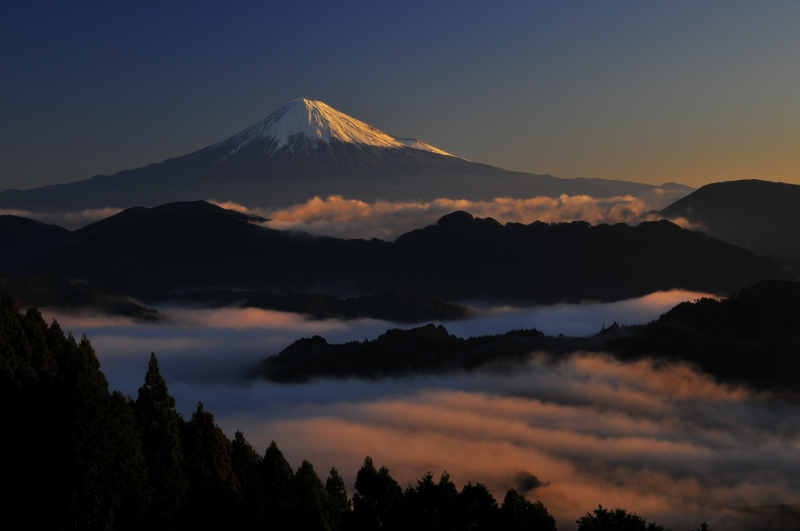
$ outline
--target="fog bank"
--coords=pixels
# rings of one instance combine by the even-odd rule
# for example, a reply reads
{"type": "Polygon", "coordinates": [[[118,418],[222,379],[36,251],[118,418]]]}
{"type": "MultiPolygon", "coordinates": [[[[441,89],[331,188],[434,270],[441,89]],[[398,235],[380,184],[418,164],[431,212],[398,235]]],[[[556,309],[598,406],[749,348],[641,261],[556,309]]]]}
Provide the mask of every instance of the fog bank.
{"type": "MultiPolygon", "coordinates": [[[[516,222],[528,224],[535,221],[556,222],[583,220],[592,224],[615,223],[637,224],[643,221],[662,219],[652,211],[662,209],[686,194],[682,192],[657,189],[641,196],[624,196],[600,199],[587,196],[536,197],[525,199],[497,198],[491,201],[472,201],[443,198],[430,202],[395,202],[383,201],[367,202],[335,196],[324,198],[316,197],[306,202],[283,209],[250,209],[232,202],[213,202],[221,207],[261,216],[271,220],[263,225],[271,228],[285,230],[300,230],[320,235],[328,235],[346,238],[376,238],[391,240],[406,232],[433,224],[442,216],[458,210],[467,211],[477,217],[491,217],[503,223],[516,222]]],[[[692,227],[684,218],[673,221],[684,227],[692,227]]]]}
{"type": "MultiPolygon", "coordinates": [[[[333,342],[376,337],[395,324],[376,320],[316,321],[297,315],[253,309],[195,310],[163,307],[167,320],[146,325],[123,318],[81,316],[44,312],[46,319],[56,316],[64,329],[88,334],[113,388],[135,395],[144,378],[150,350],[155,352],[179,411],[187,417],[200,399],[230,437],[239,428],[260,452],[274,439],[295,468],[308,458],[322,474],[333,465],[343,474],[352,495],[354,477],[366,454],[388,469],[404,488],[429,470],[438,475],[446,469],[459,487],[468,481],[486,483],[499,499],[511,486],[525,491],[529,498],[541,500],[557,518],[560,529],[574,529],[574,520],[595,506],[622,507],[677,530],[695,528],[706,518],[714,529],[738,530],[751,529],[735,507],[800,502],[800,408],[786,400],[738,387],[722,385],[684,365],[655,366],[648,360],[625,364],[600,354],[575,353],[569,360],[555,365],[533,352],[527,365],[505,372],[481,372],[372,381],[324,380],[289,385],[241,379],[241,371],[265,356],[276,353],[296,339],[318,334],[333,342]]],[[[649,322],[681,300],[691,300],[703,294],[673,291],[615,303],[523,308],[482,308],[474,319],[443,324],[461,337],[535,327],[552,334],[586,334],[614,321],[630,324],[649,322]]]]}

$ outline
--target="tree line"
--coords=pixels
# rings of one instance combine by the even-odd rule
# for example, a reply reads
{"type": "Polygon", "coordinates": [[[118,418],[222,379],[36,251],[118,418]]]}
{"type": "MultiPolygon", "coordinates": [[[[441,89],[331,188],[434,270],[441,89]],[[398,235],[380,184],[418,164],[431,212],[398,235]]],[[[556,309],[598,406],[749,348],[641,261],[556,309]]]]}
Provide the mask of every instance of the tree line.
{"type": "MultiPolygon", "coordinates": [[[[402,530],[503,530],[556,531],[556,522],[541,502],[532,502],[512,488],[500,504],[483,483],[469,483],[459,490],[445,471],[437,480],[432,472],[427,473],[403,490],[386,467],[377,468],[369,456],[357,474],[352,499],[335,467],[331,469],[324,483],[308,460],[294,471],[274,441],[261,455],[238,430],[231,441],[216,424],[213,416],[200,402],[189,420],[178,414],[154,353],[150,358],[144,381],[135,398],[111,391],[89,340],[65,334],[55,320],[49,326],[34,307],[20,314],[16,299],[6,295],[0,304],[0,397],[5,405],[2,449],[6,462],[3,478],[7,488],[3,501],[5,518],[35,529],[142,529],[165,530],[200,529],[291,529],[333,531],[402,530]]],[[[601,507],[578,521],[579,531],[608,530],[664,530],[625,510],[609,511],[601,507]]]]}

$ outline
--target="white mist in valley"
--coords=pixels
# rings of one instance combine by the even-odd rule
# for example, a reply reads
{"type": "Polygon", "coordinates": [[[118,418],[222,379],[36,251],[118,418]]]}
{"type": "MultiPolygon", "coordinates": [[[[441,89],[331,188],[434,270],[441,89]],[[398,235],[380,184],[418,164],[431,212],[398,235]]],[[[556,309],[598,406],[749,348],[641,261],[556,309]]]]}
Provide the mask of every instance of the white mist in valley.
{"type": "MultiPolygon", "coordinates": [[[[474,201],[444,197],[428,202],[390,201],[365,201],[338,196],[318,197],[284,208],[249,208],[230,201],[208,200],[223,208],[264,217],[270,220],[262,225],[273,229],[302,231],[318,235],[346,238],[378,238],[391,241],[404,233],[436,223],[440,217],[459,210],[467,211],[477,217],[491,217],[503,223],[514,222],[529,224],[535,221],[552,222],[587,221],[594,225],[604,223],[626,223],[631,225],[663,218],[656,212],[687,194],[682,190],[664,190],[658,188],[635,196],[629,195],[604,198],[596,198],[585,195],[552,197],[539,196],[524,199],[500,198],[484,201],[474,201]]],[[[0,214],[24,217],[74,230],[122,212],[120,208],[107,207],[63,212],[36,212],[23,210],[0,209],[0,214]]],[[[685,228],[697,228],[683,218],[671,220],[685,228]]]]}
{"type": "MultiPolygon", "coordinates": [[[[570,528],[575,519],[599,505],[622,507],[675,529],[692,529],[707,518],[714,529],[749,529],[742,512],[735,507],[795,503],[800,496],[800,408],[780,398],[718,383],[686,365],[655,365],[648,360],[625,364],[600,354],[577,353],[558,365],[533,352],[528,364],[507,372],[478,372],[369,381],[323,379],[301,384],[280,384],[242,379],[242,372],[264,357],[275,354],[301,336],[321,335],[331,342],[372,339],[397,324],[374,320],[310,320],[300,315],[254,309],[209,309],[163,308],[167,318],[156,324],[142,324],[128,319],[44,312],[46,318],[57,317],[65,330],[89,336],[112,386],[134,396],[143,379],[150,350],[155,352],[179,411],[187,417],[200,399],[230,437],[238,428],[260,452],[274,439],[294,467],[308,458],[322,474],[333,465],[345,476],[351,494],[355,474],[368,454],[405,487],[425,473],[448,471],[459,486],[469,481],[486,483],[498,498],[509,488],[522,489],[530,499],[540,499],[557,518],[560,528],[570,528]],[[520,480],[533,475],[540,486],[520,480]]],[[[535,327],[549,334],[585,335],[597,332],[605,323],[638,324],[652,320],[679,302],[704,296],[699,293],[672,291],[620,302],[523,308],[482,308],[472,320],[442,323],[453,334],[464,337],[535,327]]]]}
{"type": "MultiPolygon", "coordinates": [[[[399,324],[373,319],[342,320],[336,319],[314,320],[298,314],[252,308],[195,309],[179,307],[159,307],[167,318],[155,323],[143,323],[127,317],[66,313],[43,309],[46,318],[56,317],[64,330],[71,330],[76,336],[86,333],[90,338],[112,384],[127,392],[134,392],[139,387],[138,376],[145,370],[147,357],[151,351],[158,355],[163,373],[171,380],[213,381],[239,377],[243,371],[265,357],[276,354],[297,339],[319,335],[333,343],[376,338],[390,328],[409,328],[420,325],[399,324]],[[132,378],[131,386],[127,387],[122,382],[132,378]]],[[[648,323],[680,302],[712,295],[676,290],[654,293],[643,297],[610,303],[563,304],[522,308],[506,306],[477,308],[474,318],[458,321],[435,321],[457,337],[465,337],[503,333],[513,329],[536,328],[550,335],[586,336],[598,332],[603,326],[617,322],[628,325],[648,323]]]]}

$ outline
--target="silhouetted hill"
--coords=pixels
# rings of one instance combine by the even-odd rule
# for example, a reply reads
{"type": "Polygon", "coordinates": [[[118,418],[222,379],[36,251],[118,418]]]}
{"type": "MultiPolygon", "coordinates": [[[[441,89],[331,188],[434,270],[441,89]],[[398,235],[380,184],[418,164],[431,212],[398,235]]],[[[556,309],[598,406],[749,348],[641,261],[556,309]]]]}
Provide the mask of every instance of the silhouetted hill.
{"type": "Polygon", "coordinates": [[[7,215],[0,215],[0,263],[2,267],[0,272],[13,273],[24,275],[33,262],[46,259],[51,261],[55,259],[64,243],[70,235],[70,231],[59,226],[46,224],[37,221],[22,217],[7,215]]]}
{"type": "Polygon", "coordinates": [[[638,357],[650,355],[691,361],[704,370],[729,380],[740,379],[756,385],[800,386],[800,282],[763,281],[724,300],[702,299],[677,305],[654,322],[644,326],[624,328],[607,335],[606,348],[622,357],[638,357]]]}
{"type": "Polygon", "coordinates": [[[523,363],[534,352],[546,352],[558,359],[577,351],[606,352],[626,360],[650,357],[691,363],[725,381],[746,383],[754,387],[774,389],[800,389],[800,282],[763,281],[724,300],[706,299],[682,303],[649,324],[627,327],[615,324],[590,337],[552,337],[535,330],[518,330],[496,335],[463,339],[449,334],[444,327],[431,324],[409,330],[394,329],[372,341],[329,344],[320,336],[297,340],[278,355],[263,359],[250,374],[281,382],[301,381],[316,377],[353,377],[374,378],[421,373],[440,373],[472,369],[505,363],[523,363]]]}
{"type": "Polygon", "coordinates": [[[469,307],[448,303],[437,297],[426,295],[388,291],[373,295],[339,299],[331,295],[315,293],[289,293],[285,295],[265,292],[239,291],[214,289],[173,294],[170,299],[172,302],[195,303],[202,305],[224,306],[234,304],[242,306],[304,314],[317,319],[337,318],[342,319],[371,318],[404,323],[414,323],[432,320],[452,320],[465,318],[472,313],[469,307]]]}
{"type": "Polygon", "coordinates": [[[766,255],[776,255],[800,261],[800,185],[796,185],[756,180],[741,180],[706,185],[659,212],[667,218],[682,217],[698,225],[710,235],[766,255]]]}
{"type": "Polygon", "coordinates": [[[402,235],[393,244],[397,261],[394,265],[398,283],[413,282],[419,291],[438,294],[449,300],[461,300],[473,297],[490,299],[502,298],[548,302],[563,300],[576,302],[582,299],[609,300],[632,297],[664,289],[676,288],[725,293],[764,278],[792,279],[791,275],[773,262],[731,245],[695,232],[687,231],[667,221],[648,222],[635,226],[621,224],[592,226],[585,222],[550,224],[537,222],[527,225],[516,223],[501,224],[490,218],[474,218],[466,212],[456,212],[440,219],[437,224],[402,235]]]}
{"type": "Polygon", "coordinates": [[[442,217],[437,224],[405,234],[392,243],[376,240],[347,240],[265,228],[224,210],[190,215],[168,208],[147,209],[135,208],[74,232],[51,229],[42,224],[11,217],[0,218],[0,243],[20,240],[11,226],[27,224],[26,254],[6,253],[0,256],[0,272],[21,275],[60,274],[148,301],[161,300],[176,292],[194,289],[231,288],[256,291],[329,293],[336,296],[387,291],[428,294],[450,301],[478,300],[541,303],[586,300],[617,300],[675,288],[727,294],[764,278],[793,279],[793,275],[779,264],[746,250],[662,220],[630,226],[624,224],[592,226],[584,222],[561,223],[501,224],[491,218],[481,219],[462,211],[442,217]]]}
{"type": "Polygon", "coordinates": [[[391,329],[373,341],[362,343],[356,341],[343,344],[328,344],[324,338],[317,336],[298,340],[277,355],[262,361],[256,373],[270,379],[283,382],[302,381],[314,376],[331,376],[336,377],[359,376],[376,377],[431,372],[453,365],[454,351],[464,341],[446,332],[445,327],[429,324],[412,330],[391,329]]]}
{"type": "Polygon", "coordinates": [[[205,201],[189,201],[170,203],[152,208],[136,207],[130,208],[104,219],[74,231],[75,237],[82,238],[94,233],[107,226],[123,224],[133,222],[138,222],[151,216],[162,220],[170,216],[189,217],[197,217],[209,215],[215,215],[226,216],[238,221],[248,221],[263,222],[268,220],[262,217],[243,213],[223,208],[205,201]]]}
{"type": "Polygon", "coordinates": [[[159,319],[162,315],[156,310],[142,306],[117,293],[101,289],[56,275],[44,277],[23,277],[0,274],[0,296],[9,294],[19,301],[22,307],[53,307],[68,310],[87,310],[112,315],[119,315],[151,320],[159,319]]]}

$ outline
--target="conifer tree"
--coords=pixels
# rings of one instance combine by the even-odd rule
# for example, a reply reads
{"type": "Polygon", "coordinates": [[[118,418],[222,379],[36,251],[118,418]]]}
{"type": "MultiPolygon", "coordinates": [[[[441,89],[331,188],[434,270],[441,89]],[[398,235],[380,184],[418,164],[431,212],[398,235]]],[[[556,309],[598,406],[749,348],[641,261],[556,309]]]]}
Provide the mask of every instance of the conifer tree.
{"type": "Polygon", "coordinates": [[[3,477],[4,483],[9,486],[3,497],[4,512],[13,521],[16,514],[32,527],[46,527],[54,525],[48,518],[54,513],[41,511],[42,503],[48,504],[60,494],[53,481],[43,482],[41,478],[51,478],[58,466],[58,460],[53,451],[59,420],[59,413],[54,392],[54,379],[58,369],[46,342],[47,327],[37,310],[29,311],[24,317],[18,310],[18,303],[11,295],[4,295],[0,301],[0,403],[5,404],[3,415],[3,435],[0,439],[0,452],[23,466],[5,467],[3,477]]]}
{"type": "Polygon", "coordinates": [[[4,295],[0,304],[0,329],[2,333],[0,337],[0,389],[6,392],[10,390],[29,386],[38,382],[38,375],[32,363],[33,353],[25,330],[23,317],[18,311],[18,302],[9,295],[4,295]]]}
{"type": "Polygon", "coordinates": [[[447,472],[443,472],[438,482],[434,481],[433,472],[427,472],[422,478],[418,480],[416,488],[407,489],[404,502],[404,514],[405,526],[423,530],[439,530],[454,529],[457,507],[458,493],[447,472]]]}
{"type": "Polygon", "coordinates": [[[237,430],[230,446],[231,465],[238,480],[241,488],[245,488],[255,481],[260,458],[258,454],[246,439],[242,431],[237,430]]]}
{"type": "Polygon", "coordinates": [[[110,397],[109,420],[109,446],[115,450],[108,468],[109,482],[114,488],[110,491],[114,497],[113,504],[116,508],[114,519],[114,528],[119,530],[136,529],[136,524],[144,518],[149,508],[152,491],[148,483],[147,467],[142,448],[138,427],[131,403],[131,399],[122,395],[120,391],[114,391],[110,397]]]}
{"type": "Polygon", "coordinates": [[[59,463],[59,488],[62,492],[58,512],[60,516],[59,527],[108,529],[113,521],[114,488],[110,483],[107,473],[116,452],[110,440],[108,385],[89,340],[85,335],[78,344],[72,334],[68,334],[57,359],[59,370],[57,382],[58,406],[60,413],[59,434],[57,447],[59,463]]]}
{"type": "Polygon", "coordinates": [[[391,477],[386,466],[377,471],[372,460],[368,455],[363,465],[357,474],[355,486],[356,490],[353,500],[354,509],[353,514],[354,525],[357,530],[370,531],[378,529],[390,530],[399,528],[400,510],[402,506],[403,496],[402,490],[395,480],[391,477]]]}
{"type": "Polygon", "coordinates": [[[490,531],[502,529],[499,523],[500,515],[496,500],[483,483],[473,485],[469,483],[463,487],[458,499],[459,521],[458,529],[490,531]]]}
{"type": "Polygon", "coordinates": [[[297,524],[299,528],[311,531],[331,531],[328,521],[329,517],[328,511],[329,503],[325,489],[312,464],[305,459],[295,475],[295,482],[298,500],[297,524]]]}
{"type": "Polygon", "coordinates": [[[29,308],[26,312],[25,317],[22,322],[31,351],[30,362],[33,369],[36,373],[38,382],[42,385],[47,385],[52,384],[57,373],[58,369],[56,362],[49,350],[46,339],[47,329],[47,325],[38,309],[34,308],[29,308]]]}
{"type": "Polygon", "coordinates": [[[56,320],[54,319],[48,328],[46,334],[46,342],[49,350],[57,366],[61,367],[61,362],[65,354],[65,349],[68,349],[68,344],[67,337],[56,320]]]}
{"type": "Polygon", "coordinates": [[[332,531],[341,531],[349,526],[351,522],[352,512],[352,504],[347,495],[344,481],[339,474],[336,468],[332,467],[325,485],[326,497],[328,504],[328,521],[332,531]]]}
{"type": "Polygon", "coordinates": [[[501,510],[503,522],[503,529],[510,531],[556,531],[556,520],[554,519],[540,501],[532,503],[523,496],[518,494],[516,490],[512,489],[507,492],[501,510]]]}
{"type": "Polygon", "coordinates": [[[188,527],[209,526],[219,529],[230,528],[238,502],[240,491],[238,482],[233,470],[230,455],[229,442],[220,428],[215,424],[213,414],[205,410],[203,405],[200,401],[189,422],[182,426],[182,444],[184,455],[184,468],[189,486],[187,503],[184,508],[185,515],[184,525],[188,527]]]}
{"type": "Polygon", "coordinates": [[[266,499],[259,477],[259,465],[261,458],[255,450],[247,441],[241,431],[236,431],[230,446],[231,463],[234,474],[238,480],[241,492],[240,505],[239,509],[236,513],[234,520],[239,529],[252,529],[258,527],[258,517],[266,513],[265,503],[266,499]]]}
{"type": "Polygon", "coordinates": [[[288,529],[292,527],[297,505],[296,495],[295,480],[291,467],[274,441],[272,441],[259,465],[259,477],[265,498],[264,513],[260,516],[260,520],[273,526],[277,529],[288,529]]]}
{"type": "Polygon", "coordinates": [[[142,441],[142,450],[148,467],[148,482],[152,489],[151,505],[146,520],[147,527],[159,530],[175,529],[176,519],[185,500],[188,485],[182,467],[183,457],[179,432],[179,418],[174,408],[176,400],[169,395],[166,383],[161,375],[156,357],[152,352],[144,384],[139,390],[135,406],[135,410],[142,441]]]}

